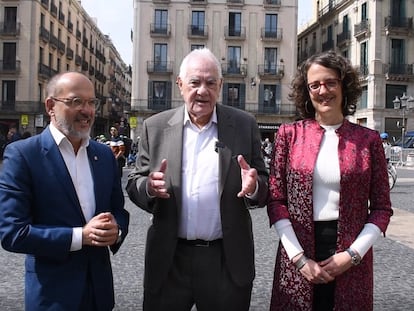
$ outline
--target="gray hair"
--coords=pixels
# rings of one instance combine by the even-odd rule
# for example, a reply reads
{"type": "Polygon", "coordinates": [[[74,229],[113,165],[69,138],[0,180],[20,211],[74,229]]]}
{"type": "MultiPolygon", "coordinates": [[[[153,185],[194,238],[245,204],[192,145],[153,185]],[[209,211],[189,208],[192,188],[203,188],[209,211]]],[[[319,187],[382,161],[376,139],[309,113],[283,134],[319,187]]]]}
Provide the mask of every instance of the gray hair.
{"type": "Polygon", "coordinates": [[[200,48],[202,49],[197,49],[193,50],[188,54],[185,56],[180,66],[179,76],[182,80],[184,78],[187,72],[187,67],[189,60],[195,57],[206,58],[210,59],[216,65],[218,74],[220,79],[222,78],[222,74],[221,65],[220,63],[214,54],[207,48],[200,48]]]}

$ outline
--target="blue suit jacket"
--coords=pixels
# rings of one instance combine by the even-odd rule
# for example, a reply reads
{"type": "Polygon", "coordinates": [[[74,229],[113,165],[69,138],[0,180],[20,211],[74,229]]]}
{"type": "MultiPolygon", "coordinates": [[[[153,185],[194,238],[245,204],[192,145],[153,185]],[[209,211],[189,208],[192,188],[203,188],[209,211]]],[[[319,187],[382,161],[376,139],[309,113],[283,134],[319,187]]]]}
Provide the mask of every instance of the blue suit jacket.
{"type": "MultiPolygon", "coordinates": [[[[7,145],[4,155],[3,167],[0,177],[0,237],[3,248],[9,251],[27,254],[25,265],[26,270],[25,281],[26,292],[25,297],[26,310],[77,310],[87,282],[87,271],[92,282],[99,310],[111,310],[114,305],[113,280],[108,248],[84,246],[78,251],[70,252],[73,227],[83,227],[86,223],[71,178],[60,152],[48,128],[39,135],[7,145]]],[[[124,239],[127,233],[130,215],[124,208],[124,199],[116,162],[110,148],[91,140],[87,149],[94,185],[96,205],[96,215],[102,212],[111,212],[121,227],[124,239]]],[[[115,254],[121,242],[110,248],[115,254]]]]}

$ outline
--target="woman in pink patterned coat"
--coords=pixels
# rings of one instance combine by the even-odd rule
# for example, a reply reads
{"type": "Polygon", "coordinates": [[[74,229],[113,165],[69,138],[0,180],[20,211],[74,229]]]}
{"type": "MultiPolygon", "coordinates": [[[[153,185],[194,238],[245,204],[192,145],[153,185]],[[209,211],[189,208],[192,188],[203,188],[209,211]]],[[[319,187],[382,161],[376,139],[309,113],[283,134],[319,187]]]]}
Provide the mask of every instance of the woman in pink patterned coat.
{"type": "Polygon", "coordinates": [[[280,238],[276,261],[271,305],[270,310],[306,311],[311,310],[373,310],[373,261],[372,246],[378,237],[385,232],[392,214],[387,173],[387,167],[379,132],[349,122],[345,117],[355,112],[356,103],[362,92],[357,73],[348,60],[332,51],[309,58],[301,67],[292,82],[292,91],[290,95],[303,119],[290,124],[283,124],[278,131],[270,168],[268,213],[270,225],[274,226],[280,238]]]}

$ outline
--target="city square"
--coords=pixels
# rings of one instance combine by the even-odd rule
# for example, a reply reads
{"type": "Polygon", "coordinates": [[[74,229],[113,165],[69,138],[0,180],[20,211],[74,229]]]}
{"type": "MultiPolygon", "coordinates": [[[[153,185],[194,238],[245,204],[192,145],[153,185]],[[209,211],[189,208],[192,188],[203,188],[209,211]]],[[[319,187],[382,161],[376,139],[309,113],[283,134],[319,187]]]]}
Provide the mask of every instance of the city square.
{"type": "MultiPolygon", "coordinates": [[[[414,189],[414,168],[397,168],[398,178],[395,186],[391,192],[391,198],[394,210],[394,215],[388,228],[385,238],[380,238],[374,246],[374,311],[414,310],[414,297],[412,293],[414,286],[414,275],[412,271],[412,264],[414,260],[414,208],[412,196],[414,189]]],[[[112,259],[115,287],[116,311],[134,311],[142,309],[144,257],[145,249],[146,232],[152,216],[138,208],[130,201],[125,192],[126,206],[131,215],[129,234],[119,252],[112,259]]],[[[254,284],[250,311],[263,311],[268,310],[270,301],[275,256],[278,240],[276,231],[270,227],[265,209],[250,210],[253,221],[256,253],[256,276],[254,284]]],[[[0,290],[0,310],[11,311],[19,311],[24,309],[24,255],[11,253],[0,249],[0,274],[3,280],[0,290]]],[[[123,185],[125,186],[127,174],[131,169],[124,169],[123,185]]]]}

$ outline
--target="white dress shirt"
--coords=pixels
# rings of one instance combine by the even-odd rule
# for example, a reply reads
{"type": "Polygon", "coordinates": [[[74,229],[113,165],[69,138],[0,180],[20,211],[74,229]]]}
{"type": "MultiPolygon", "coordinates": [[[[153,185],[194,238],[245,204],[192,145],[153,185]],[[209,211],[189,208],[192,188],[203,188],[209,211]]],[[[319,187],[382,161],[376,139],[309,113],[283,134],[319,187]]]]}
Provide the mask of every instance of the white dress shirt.
{"type": "MultiPolygon", "coordinates": [[[[87,153],[87,147],[89,144],[89,140],[83,140],[81,146],[76,155],[72,145],[63,133],[62,133],[52,124],[50,124],[50,131],[61,153],[72,180],[84,216],[87,223],[94,215],[96,207],[94,192],[94,183],[87,153]]],[[[82,227],[73,228],[71,251],[80,250],[82,247],[82,227]]]]}
{"type": "Polygon", "coordinates": [[[217,119],[216,110],[214,110],[212,117],[207,125],[200,129],[192,123],[188,115],[187,109],[185,109],[183,141],[182,170],[182,204],[181,213],[179,216],[179,223],[178,236],[185,239],[192,240],[196,239],[211,240],[222,238],[222,232],[220,210],[219,187],[219,175],[218,154],[215,150],[215,145],[218,140],[217,119]]]}

